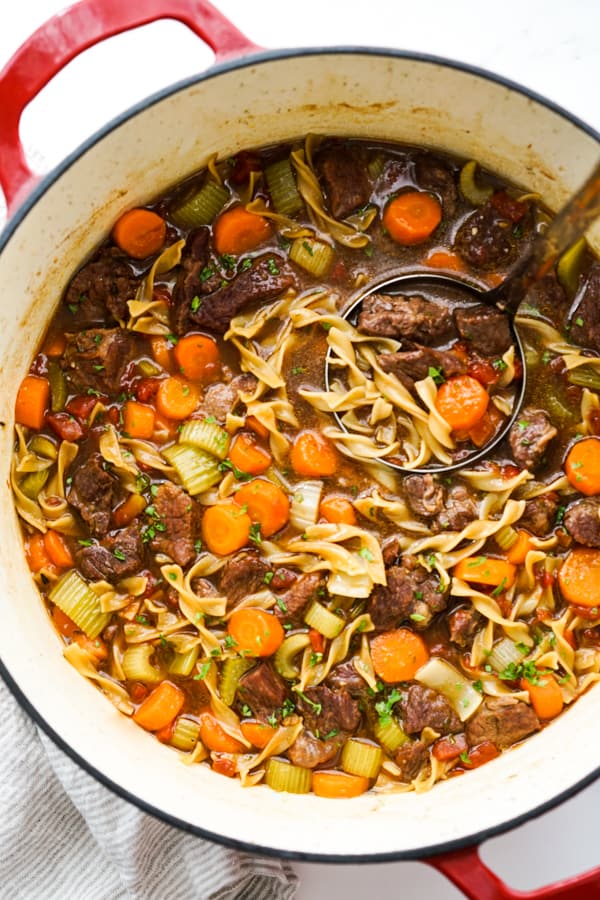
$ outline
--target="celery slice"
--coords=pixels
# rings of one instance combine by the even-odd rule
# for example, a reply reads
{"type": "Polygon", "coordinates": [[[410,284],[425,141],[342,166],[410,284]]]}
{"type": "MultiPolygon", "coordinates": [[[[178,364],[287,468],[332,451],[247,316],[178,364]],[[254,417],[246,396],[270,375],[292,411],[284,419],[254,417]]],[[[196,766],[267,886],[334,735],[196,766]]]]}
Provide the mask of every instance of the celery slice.
{"type": "Polygon", "coordinates": [[[23,477],[18,486],[25,496],[32,500],[37,500],[39,494],[47,482],[49,475],[49,469],[43,469],[29,473],[23,477]]]}
{"type": "Polygon", "coordinates": [[[461,170],[459,177],[459,181],[460,189],[463,195],[469,202],[475,206],[483,205],[493,194],[493,188],[491,185],[483,186],[478,185],[475,180],[475,175],[477,168],[477,161],[471,160],[465,164],[461,170]]]}
{"type": "Polygon", "coordinates": [[[230,437],[227,431],[214,422],[195,420],[191,420],[184,423],[179,436],[179,444],[190,444],[216,457],[221,460],[225,458],[229,449],[230,437]]]}
{"type": "Polygon", "coordinates": [[[379,720],[374,724],[373,731],[377,740],[388,754],[393,755],[409,738],[396,720],[390,717],[389,719],[383,721],[379,720]]]}
{"type": "Polygon", "coordinates": [[[512,526],[508,525],[500,529],[495,535],[495,539],[500,548],[505,551],[509,550],[518,541],[518,533],[512,526]]]}
{"type": "Polygon", "coordinates": [[[122,668],[128,681],[138,681],[144,683],[157,683],[163,680],[163,675],[160,670],[156,668],[151,664],[150,659],[154,652],[154,647],[150,644],[137,644],[127,648],[123,654],[122,663],[122,668]]]}
{"type": "Polygon", "coordinates": [[[308,633],[296,633],[286,637],[276,652],[274,659],[274,664],[275,668],[283,678],[290,680],[294,680],[299,677],[300,671],[299,667],[294,661],[296,656],[307,647],[311,644],[308,633]]]}
{"type": "Polygon", "coordinates": [[[162,451],[167,460],[172,464],[189,494],[193,496],[202,493],[220,481],[222,474],[219,469],[219,460],[211,454],[190,445],[174,445],[162,451]]]}
{"type": "Polygon", "coordinates": [[[310,793],[312,780],[312,770],[294,765],[284,760],[272,757],[267,760],[265,768],[265,783],[275,791],[301,794],[310,793]]]}
{"type": "Polygon", "coordinates": [[[415,676],[415,680],[424,685],[443,694],[455,710],[461,721],[466,721],[482,703],[482,696],[473,686],[471,681],[466,678],[461,672],[449,663],[437,657],[433,657],[418,670],[415,676]]]}
{"type": "Polygon", "coordinates": [[[64,373],[57,360],[50,360],[48,364],[48,380],[50,384],[51,404],[51,408],[52,412],[58,412],[64,409],[68,394],[66,380],[64,373]]]}
{"type": "Polygon", "coordinates": [[[214,181],[208,180],[199,191],[194,194],[176,209],[172,211],[171,217],[175,224],[181,227],[190,229],[210,224],[228,201],[230,195],[226,188],[214,181]]]}
{"type": "Polygon", "coordinates": [[[303,532],[310,526],[316,524],[318,517],[319,506],[323,489],[323,482],[315,480],[297,483],[294,487],[294,492],[290,507],[290,522],[294,527],[303,532]]]}
{"type": "Polygon", "coordinates": [[[359,775],[369,778],[376,778],[379,772],[383,759],[383,752],[381,747],[371,744],[359,739],[352,738],[347,741],[342,750],[341,761],[341,766],[343,770],[349,774],[359,775]]]}
{"type": "Polygon", "coordinates": [[[187,677],[191,674],[199,654],[199,648],[197,644],[185,653],[174,653],[173,657],[167,667],[170,674],[178,675],[187,677]]]}
{"type": "Polygon", "coordinates": [[[299,212],[304,206],[302,198],[297,189],[293,170],[289,157],[265,167],[265,176],[275,211],[283,215],[291,216],[299,212]]]}
{"type": "Polygon", "coordinates": [[[345,624],[344,619],[333,613],[315,599],[308,608],[304,616],[304,621],[309,627],[314,629],[327,638],[332,639],[338,636],[343,629],[345,624]]]}
{"type": "Polygon", "coordinates": [[[221,699],[227,706],[231,706],[234,701],[238,685],[241,677],[247,671],[255,664],[255,661],[241,657],[232,657],[224,660],[221,671],[219,683],[219,695],[221,699]]]}
{"type": "Polygon", "coordinates": [[[289,253],[290,259],[310,274],[317,278],[325,276],[330,270],[334,262],[335,252],[331,245],[322,241],[305,238],[297,238],[292,243],[289,253]]]}
{"type": "Polygon", "coordinates": [[[568,373],[568,380],[572,383],[588,389],[594,391],[600,390],[600,370],[595,366],[583,364],[572,369],[568,373]]]}
{"type": "Polygon", "coordinates": [[[579,281],[585,258],[587,246],[586,238],[582,237],[564,252],[561,256],[556,267],[556,273],[558,281],[565,290],[570,298],[573,298],[577,292],[579,281]]]}
{"type": "Polygon", "coordinates": [[[523,661],[523,654],[514,641],[509,638],[503,638],[496,643],[488,657],[486,662],[498,673],[502,672],[512,664],[517,665],[523,661]]]}
{"type": "Polygon", "coordinates": [[[49,594],[49,599],[54,603],[91,639],[96,638],[108,623],[112,614],[101,612],[99,598],[77,571],[72,569],[56,582],[49,594]]]}
{"type": "Polygon", "coordinates": [[[48,438],[41,434],[37,434],[32,437],[28,448],[37,455],[49,459],[54,460],[58,457],[58,452],[55,444],[48,438]]]}
{"type": "Polygon", "coordinates": [[[200,726],[198,722],[180,715],[176,720],[171,738],[169,742],[171,745],[184,752],[191,752],[195,747],[198,741],[200,732],[200,726]]]}

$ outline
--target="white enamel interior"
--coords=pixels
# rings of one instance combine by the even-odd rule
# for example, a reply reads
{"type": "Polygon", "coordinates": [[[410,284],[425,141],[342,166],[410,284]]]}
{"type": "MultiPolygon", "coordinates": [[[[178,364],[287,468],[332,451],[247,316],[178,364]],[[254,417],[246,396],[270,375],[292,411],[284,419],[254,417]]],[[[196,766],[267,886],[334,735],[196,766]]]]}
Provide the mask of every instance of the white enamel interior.
{"type": "MultiPolygon", "coordinates": [[[[550,208],[556,208],[587,174],[598,156],[598,141],[561,115],[507,87],[453,67],[386,54],[325,52],[252,61],[184,87],[132,116],[87,149],[51,185],[17,225],[0,257],[0,378],[0,444],[2,531],[0,546],[0,658],[16,684],[41,717],[84,761],[133,797],[171,817],[224,838],[287,853],[353,857],[393,854],[417,855],[421,850],[492,829],[550,801],[592,773],[599,766],[600,689],[594,688],[564,716],[524,744],[481,769],[439,785],[427,794],[370,795],[342,802],[278,794],[261,787],[247,790],[201,766],[185,767],[170,750],[132,724],[62,659],[60,645],[30,579],[8,488],[14,396],[69,276],[107,231],[121,211],[144,202],[203,165],[213,151],[224,157],[243,147],[258,146],[313,132],[385,138],[442,148],[477,160],[508,178],[541,193],[550,208]]],[[[591,239],[600,251],[600,228],[591,239]]]]}

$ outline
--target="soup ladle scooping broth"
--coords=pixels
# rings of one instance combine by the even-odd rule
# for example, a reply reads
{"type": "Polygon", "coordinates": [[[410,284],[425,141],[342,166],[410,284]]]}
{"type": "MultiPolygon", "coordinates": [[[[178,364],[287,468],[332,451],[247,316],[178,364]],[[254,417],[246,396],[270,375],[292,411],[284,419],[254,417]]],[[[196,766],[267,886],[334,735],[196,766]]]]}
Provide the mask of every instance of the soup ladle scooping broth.
{"type": "Polygon", "coordinates": [[[506,437],[519,415],[527,390],[527,372],[523,348],[514,320],[519,306],[532,285],[549,273],[563,252],[581,238],[600,213],[600,161],[586,181],[551,221],[546,229],[535,237],[519,263],[498,286],[487,290],[459,275],[411,272],[371,285],[343,311],[344,327],[331,331],[325,366],[325,387],[336,400],[332,404],[332,414],[344,434],[345,452],[363,459],[368,458],[405,472],[449,472],[478,462],[506,437]],[[483,349],[489,360],[481,362],[480,371],[467,370],[465,357],[461,355],[461,341],[448,343],[455,336],[483,349]],[[411,325],[418,320],[420,340],[412,340],[411,325]],[[485,409],[485,427],[471,424],[485,409]],[[435,335],[431,343],[424,336],[435,335]]]}

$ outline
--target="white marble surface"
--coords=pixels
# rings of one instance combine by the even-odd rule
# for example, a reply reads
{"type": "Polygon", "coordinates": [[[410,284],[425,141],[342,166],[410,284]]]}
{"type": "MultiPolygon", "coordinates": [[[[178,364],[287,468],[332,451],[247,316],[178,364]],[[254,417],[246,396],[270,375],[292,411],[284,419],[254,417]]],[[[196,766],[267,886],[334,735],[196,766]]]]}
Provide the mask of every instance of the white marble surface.
{"type": "MultiPolygon", "coordinates": [[[[469,0],[421,0],[411,5],[385,0],[305,1],[289,5],[268,0],[217,0],[219,7],[253,40],[265,47],[371,45],[414,50],[460,60],[494,71],[554,100],[600,131],[600,104],[598,100],[600,8],[597,0],[507,0],[495,5],[469,0]]],[[[211,64],[211,52],[181,25],[165,21],[116,38],[85,53],[56,78],[29,107],[23,116],[22,135],[33,168],[45,172],[105,121],[152,92],[211,64]]],[[[599,823],[600,781],[560,807],[518,829],[485,843],[481,856],[511,886],[525,890],[580,872],[600,863],[595,834],[599,823]]],[[[412,900],[456,900],[462,895],[432,870],[418,863],[409,862],[344,867],[303,863],[295,866],[301,879],[297,900],[329,900],[333,895],[360,900],[370,893],[412,900]]],[[[0,69],[23,40],[45,20],[64,6],[59,0],[24,0],[19,4],[3,4],[0,13],[0,69]]]]}

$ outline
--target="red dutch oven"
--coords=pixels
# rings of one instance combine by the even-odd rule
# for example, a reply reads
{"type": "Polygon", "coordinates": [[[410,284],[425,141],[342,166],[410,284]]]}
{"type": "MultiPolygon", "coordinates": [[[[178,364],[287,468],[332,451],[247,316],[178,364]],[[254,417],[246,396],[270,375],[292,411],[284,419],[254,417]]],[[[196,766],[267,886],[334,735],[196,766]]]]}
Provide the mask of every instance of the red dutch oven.
{"type": "MultiPolygon", "coordinates": [[[[73,759],[118,794],[175,826],[246,851],[324,862],[368,862],[419,859],[440,870],[472,899],[551,898],[586,900],[600,896],[600,869],[528,894],[509,889],[480,861],[476,844],[552,807],[597,777],[599,769],[600,688],[593,688],[551,726],[482,768],[440,784],[428,793],[370,794],[338,804],[313,796],[280,795],[264,787],[245,789],[201,766],[180,766],[172,751],[133,725],[63,660],[59,638],[53,633],[27,568],[8,484],[15,393],[72,272],[105,236],[121,211],[146,202],[203,165],[212,153],[227,157],[241,148],[295,139],[309,132],[367,137],[426,145],[479,161],[502,176],[539,192],[550,209],[557,209],[597,161],[600,135],[547,101],[490,74],[449,61],[392,50],[350,48],[261,51],[205,0],[84,0],[43,25],[17,52],[0,75],[0,182],[11,216],[0,240],[0,359],[0,500],[4,513],[0,526],[0,673],[30,715],[73,759]],[[162,91],[107,125],[41,181],[28,170],[19,136],[20,114],[41,88],[77,54],[108,37],[160,19],[176,19],[188,26],[216,52],[216,62],[208,71],[162,91]]],[[[588,236],[600,254],[600,227],[588,236]]]]}

